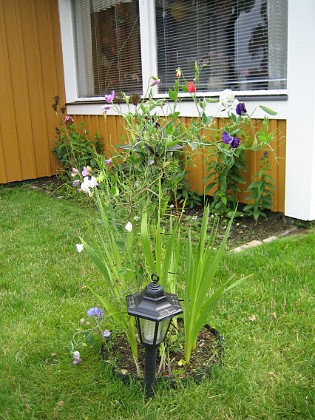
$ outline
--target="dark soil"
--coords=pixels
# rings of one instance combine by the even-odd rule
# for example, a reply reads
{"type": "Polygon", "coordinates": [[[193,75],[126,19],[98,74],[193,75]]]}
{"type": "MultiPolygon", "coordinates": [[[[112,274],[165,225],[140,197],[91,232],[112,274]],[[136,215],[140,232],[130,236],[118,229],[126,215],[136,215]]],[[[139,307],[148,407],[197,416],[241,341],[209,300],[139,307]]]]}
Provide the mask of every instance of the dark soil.
{"type": "MultiPolygon", "coordinates": [[[[165,362],[161,365],[161,358],[159,350],[157,352],[157,378],[180,379],[194,379],[197,383],[205,376],[209,376],[214,365],[221,363],[221,359],[223,348],[223,339],[217,331],[207,326],[203,328],[198,337],[196,350],[192,354],[190,363],[184,363],[184,352],[181,344],[176,342],[176,347],[171,347],[165,358],[165,362]]],[[[101,350],[101,355],[104,362],[112,367],[114,373],[123,378],[133,378],[138,379],[135,365],[132,358],[131,351],[125,336],[121,335],[115,338],[112,345],[108,351],[105,346],[101,350]]],[[[144,351],[143,347],[139,345],[139,363],[142,379],[144,368],[144,351]]],[[[183,331],[178,331],[178,337],[183,338],[183,331]]],[[[169,335],[174,338],[174,333],[169,335]]]]}
{"type": "MultiPolygon", "coordinates": [[[[310,227],[314,226],[314,222],[305,222],[295,219],[287,217],[280,213],[267,212],[265,217],[260,217],[257,222],[252,218],[243,216],[235,219],[231,230],[228,242],[228,248],[232,249],[250,242],[254,240],[263,240],[275,236],[284,236],[299,233],[307,233],[310,227]]],[[[64,181],[57,177],[52,177],[34,180],[29,183],[30,188],[36,189],[59,198],[63,198],[63,187],[64,181]]],[[[201,220],[203,210],[197,209],[187,210],[185,213],[190,222],[194,219],[194,224],[198,223],[197,220],[201,220]]],[[[222,219],[220,223],[220,230],[219,239],[223,237],[228,220],[222,219]]]]}

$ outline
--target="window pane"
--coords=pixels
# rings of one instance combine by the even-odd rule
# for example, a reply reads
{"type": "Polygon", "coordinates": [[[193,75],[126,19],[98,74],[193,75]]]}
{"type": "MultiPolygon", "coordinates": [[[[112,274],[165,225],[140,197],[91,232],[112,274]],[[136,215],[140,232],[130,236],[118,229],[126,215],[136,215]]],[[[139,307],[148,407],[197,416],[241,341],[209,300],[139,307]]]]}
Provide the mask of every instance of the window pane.
{"type": "Polygon", "coordinates": [[[192,79],[194,75],[194,61],[205,65],[202,71],[198,87],[198,91],[220,91],[224,89],[243,90],[281,89],[286,88],[287,0],[156,0],[156,18],[158,49],[158,72],[161,82],[160,88],[165,91],[171,87],[174,82],[177,67],[181,67],[186,79],[192,79]]]}
{"type": "Polygon", "coordinates": [[[139,9],[137,0],[72,0],[72,7],[75,25],[77,70],[79,97],[85,97],[102,96],[112,90],[129,93],[142,92],[139,9]]]}

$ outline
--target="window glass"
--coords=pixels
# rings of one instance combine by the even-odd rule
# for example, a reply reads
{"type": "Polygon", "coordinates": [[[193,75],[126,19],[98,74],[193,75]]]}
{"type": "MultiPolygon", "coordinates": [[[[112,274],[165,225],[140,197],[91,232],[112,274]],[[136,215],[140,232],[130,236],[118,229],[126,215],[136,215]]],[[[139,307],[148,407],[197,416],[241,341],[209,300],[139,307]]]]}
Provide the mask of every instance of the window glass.
{"type": "Polygon", "coordinates": [[[72,10],[75,24],[76,56],[79,97],[89,97],[102,96],[112,90],[123,91],[127,93],[142,92],[140,37],[139,4],[137,0],[72,0],[72,10]]]}
{"type": "Polygon", "coordinates": [[[177,68],[181,67],[186,79],[193,79],[195,60],[204,65],[197,88],[200,91],[218,92],[229,88],[235,90],[271,90],[286,89],[287,55],[287,0],[155,0],[152,4],[155,9],[155,22],[150,21],[153,17],[142,15],[144,27],[149,27],[156,32],[156,40],[157,52],[148,51],[148,55],[141,63],[140,26],[139,6],[145,9],[144,3],[136,0],[71,0],[74,26],[78,97],[84,98],[102,96],[112,90],[130,93],[142,93],[142,67],[150,66],[150,59],[157,58],[157,74],[161,81],[159,88],[160,93],[166,92],[173,85],[177,68]]]}
{"type": "Polygon", "coordinates": [[[180,66],[187,79],[192,79],[194,75],[194,62],[197,61],[205,65],[202,71],[198,86],[198,91],[219,91],[229,88],[235,90],[259,90],[286,89],[287,0],[155,0],[158,53],[158,72],[161,82],[160,89],[167,91],[174,82],[176,68],[180,66]]]}

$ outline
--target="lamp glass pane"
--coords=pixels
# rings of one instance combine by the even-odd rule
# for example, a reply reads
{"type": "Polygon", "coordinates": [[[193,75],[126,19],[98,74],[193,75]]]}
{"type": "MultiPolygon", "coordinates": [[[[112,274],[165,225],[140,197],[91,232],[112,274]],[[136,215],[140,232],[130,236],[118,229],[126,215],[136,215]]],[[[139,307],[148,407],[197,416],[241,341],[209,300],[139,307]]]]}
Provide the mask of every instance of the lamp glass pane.
{"type": "Polygon", "coordinates": [[[154,343],[155,332],[156,326],[156,322],[141,318],[139,318],[140,327],[142,340],[145,344],[153,345],[154,343]]]}
{"type": "Polygon", "coordinates": [[[171,319],[171,318],[166,319],[157,324],[155,321],[153,321],[140,318],[139,320],[142,339],[143,343],[147,344],[152,345],[160,344],[164,339],[168,329],[171,319]],[[157,333],[156,331],[157,328],[157,333]],[[156,338],[155,336],[156,333],[156,338]]]}

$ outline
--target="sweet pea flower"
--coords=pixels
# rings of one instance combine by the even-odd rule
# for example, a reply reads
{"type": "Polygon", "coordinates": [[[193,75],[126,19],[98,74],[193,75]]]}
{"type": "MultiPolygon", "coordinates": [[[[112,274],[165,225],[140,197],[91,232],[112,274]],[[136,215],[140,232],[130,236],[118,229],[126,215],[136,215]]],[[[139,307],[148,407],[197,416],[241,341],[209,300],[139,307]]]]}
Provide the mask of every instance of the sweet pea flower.
{"type": "Polygon", "coordinates": [[[111,333],[107,328],[105,331],[104,329],[103,336],[105,338],[106,338],[110,337],[111,333]]]}
{"type": "Polygon", "coordinates": [[[230,147],[234,149],[238,148],[240,144],[240,139],[237,137],[235,137],[230,144],[230,147]]]}
{"type": "Polygon", "coordinates": [[[64,117],[64,122],[67,124],[72,124],[74,123],[74,119],[70,116],[68,116],[68,115],[64,117]]]}
{"type": "Polygon", "coordinates": [[[187,85],[188,92],[193,93],[197,92],[196,91],[196,86],[195,88],[194,83],[195,82],[192,81],[188,82],[188,87],[187,85]]]}
{"type": "Polygon", "coordinates": [[[237,104],[236,109],[236,114],[240,115],[241,116],[247,113],[246,107],[245,104],[240,102],[240,103],[237,104]]]}
{"type": "Polygon", "coordinates": [[[223,131],[222,138],[222,142],[226,144],[230,144],[232,142],[233,138],[234,137],[230,135],[225,131],[224,133],[223,131]]]}
{"type": "Polygon", "coordinates": [[[115,97],[115,92],[114,90],[110,93],[112,94],[105,95],[105,101],[108,103],[112,103],[115,97]]]}
{"type": "Polygon", "coordinates": [[[87,312],[88,316],[93,317],[102,318],[104,315],[104,311],[101,309],[97,307],[94,307],[90,308],[87,312]]]}
{"type": "Polygon", "coordinates": [[[77,252],[81,253],[83,250],[83,245],[81,244],[76,244],[76,246],[77,252]]]}
{"type": "Polygon", "coordinates": [[[225,108],[230,109],[235,107],[238,103],[238,102],[235,98],[233,91],[229,89],[225,89],[220,95],[219,99],[219,103],[225,108]]]}
{"type": "Polygon", "coordinates": [[[153,80],[151,84],[151,86],[155,86],[159,84],[160,84],[161,80],[159,78],[153,77],[152,76],[153,80]]]}
{"type": "Polygon", "coordinates": [[[80,188],[81,190],[91,196],[91,189],[92,189],[98,186],[98,183],[95,177],[93,175],[90,179],[88,176],[85,176],[80,188]]]}
{"type": "Polygon", "coordinates": [[[107,104],[101,107],[101,108],[103,111],[105,115],[111,108],[112,106],[111,104],[107,104]]]}
{"type": "Polygon", "coordinates": [[[73,353],[73,357],[74,359],[73,364],[77,364],[76,365],[81,363],[82,361],[79,351],[74,351],[73,353]]]}
{"type": "Polygon", "coordinates": [[[132,226],[131,222],[128,222],[125,227],[125,231],[126,230],[129,232],[133,231],[132,230],[132,226]]]}
{"type": "Polygon", "coordinates": [[[83,177],[89,176],[90,174],[89,169],[91,168],[87,167],[84,166],[82,172],[81,172],[83,177]]]}
{"type": "Polygon", "coordinates": [[[74,180],[72,184],[73,187],[77,187],[78,186],[80,181],[77,179],[78,180],[74,180]]]}
{"type": "Polygon", "coordinates": [[[107,166],[110,166],[112,162],[112,160],[110,159],[105,159],[105,161],[104,161],[107,166]]]}
{"type": "Polygon", "coordinates": [[[72,168],[72,173],[71,174],[72,176],[76,176],[78,173],[79,172],[78,169],[74,168],[72,168]]]}
{"type": "Polygon", "coordinates": [[[234,149],[238,147],[239,147],[240,143],[240,139],[237,137],[235,137],[235,138],[225,131],[222,135],[222,142],[231,146],[229,147],[234,149]]]}

